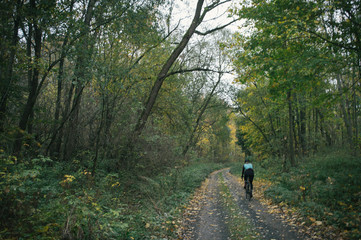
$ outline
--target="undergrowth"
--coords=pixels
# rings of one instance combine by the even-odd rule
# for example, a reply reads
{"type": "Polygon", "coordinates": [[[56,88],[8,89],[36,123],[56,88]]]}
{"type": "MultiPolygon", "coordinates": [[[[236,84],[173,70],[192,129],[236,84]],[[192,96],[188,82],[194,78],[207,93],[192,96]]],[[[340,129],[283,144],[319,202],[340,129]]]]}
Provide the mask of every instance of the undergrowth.
{"type": "MultiPolygon", "coordinates": [[[[343,151],[330,151],[321,153],[314,156],[299,160],[297,167],[292,168],[287,172],[282,172],[282,167],[281,160],[277,159],[268,159],[261,162],[254,163],[255,167],[255,181],[259,178],[267,179],[272,182],[272,186],[265,191],[264,195],[275,203],[283,205],[285,204],[292,208],[295,208],[302,217],[301,221],[310,226],[316,226],[330,230],[327,226],[335,230],[336,234],[340,235],[346,239],[361,239],[361,231],[361,158],[354,157],[343,151]]],[[[240,166],[232,168],[233,174],[239,174],[240,166]]],[[[327,231],[323,234],[330,234],[327,231]]]]}
{"type": "Polygon", "coordinates": [[[173,168],[154,177],[145,177],[139,172],[116,172],[110,173],[99,168],[94,178],[87,168],[78,161],[73,161],[72,164],[56,162],[46,157],[40,157],[26,161],[20,162],[14,157],[0,153],[0,239],[157,239],[174,236],[182,206],[190,195],[212,171],[222,167],[218,164],[199,164],[181,168],[173,168]]]}

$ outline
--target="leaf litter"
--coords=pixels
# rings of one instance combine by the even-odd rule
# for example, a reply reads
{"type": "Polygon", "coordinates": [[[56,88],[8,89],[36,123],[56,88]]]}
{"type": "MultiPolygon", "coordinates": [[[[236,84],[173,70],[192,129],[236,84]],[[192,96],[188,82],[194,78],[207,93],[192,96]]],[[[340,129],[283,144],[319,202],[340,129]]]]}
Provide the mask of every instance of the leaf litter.
{"type": "MultiPolygon", "coordinates": [[[[235,214],[246,216],[251,220],[255,227],[253,238],[270,240],[275,239],[320,239],[318,234],[305,227],[305,223],[301,224],[298,216],[293,209],[289,209],[284,206],[274,204],[263,196],[263,191],[269,187],[271,183],[263,180],[259,181],[255,181],[254,199],[249,202],[244,199],[244,191],[241,179],[230,174],[228,169],[222,169],[211,174],[195,192],[188,205],[184,206],[183,217],[181,224],[178,230],[178,239],[234,239],[227,228],[231,219],[221,206],[219,186],[219,179],[215,176],[219,173],[223,175],[226,185],[229,189],[232,195],[232,200],[238,204],[239,209],[232,208],[235,214]],[[204,236],[202,229],[209,232],[204,236]]],[[[321,226],[322,222],[316,220],[314,224],[317,227],[321,226]]]]}

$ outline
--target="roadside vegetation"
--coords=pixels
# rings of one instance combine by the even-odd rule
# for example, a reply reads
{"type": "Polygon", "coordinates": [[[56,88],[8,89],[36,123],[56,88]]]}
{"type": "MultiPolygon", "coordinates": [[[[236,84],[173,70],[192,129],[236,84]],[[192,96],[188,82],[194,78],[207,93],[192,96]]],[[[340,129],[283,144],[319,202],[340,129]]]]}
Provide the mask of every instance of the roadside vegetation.
{"type": "Polygon", "coordinates": [[[157,239],[174,236],[182,205],[208,174],[241,155],[240,149],[235,143],[235,119],[227,102],[235,93],[226,81],[225,74],[229,72],[230,60],[222,52],[218,40],[230,38],[230,34],[219,31],[227,26],[217,28],[200,38],[192,38],[196,31],[203,31],[200,25],[208,13],[224,4],[214,4],[201,0],[190,14],[195,19],[191,24],[173,11],[181,11],[177,2],[170,0],[82,0],[58,1],[36,0],[0,1],[0,4],[0,177],[0,239],[157,239]]]}
{"type": "Polygon", "coordinates": [[[158,239],[165,237],[175,236],[179,217],[181,216],[182,208],[192,193],[211,172],[222,167],[222,164],[210,163],[201,163],[182,168],[173,168],[154,176],[142,176],[140,172],[109,173],[100,169],[94,179],[85,165],[74,161],[72,165],[63,164],[44,157],[35,158],[24,162],[15,164],[16,158],[7,156],[2,153],[0,158],[2,167],[1,172],[2,181],[0,183],[1,204],[7,208],[1,208],[1,226],[3,230],[0,234],[1,239],[119,239],[158,239]]]}
{"type": "MultiPolygon", "coordinates": [[[[292,168],[288,171],[283,171],[281,166],[282,160],[275,158],[266,159],[261,162],[254,162],[256,175],[255,180],[260,188],[265,188],[264,197],[280,207],[280,209],[286,209],[292,219],[296,220],[297,224],[307,226],[310,232],[316,231],[318,236],[322,238],[332,238],[341,237],[344,239],[359,239],[361,236],[360,228],[361,222],[361,203],[360,199],[361,193],[361,159],[353,156],[345,151],[327,149],[327,151],[322,151],[312,156],[298,160],[297,166],[292,168]]],[[[232,174],[240,176],[241,164],[231,169],[232,174]]]]}

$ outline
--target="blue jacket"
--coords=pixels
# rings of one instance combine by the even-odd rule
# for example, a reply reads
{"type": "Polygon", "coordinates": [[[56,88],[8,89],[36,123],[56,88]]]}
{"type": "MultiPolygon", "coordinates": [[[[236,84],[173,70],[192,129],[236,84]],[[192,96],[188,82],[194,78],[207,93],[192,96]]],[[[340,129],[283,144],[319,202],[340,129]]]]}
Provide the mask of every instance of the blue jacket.
{"type": "Polygon", "coordinates": [[[242,174],[242,179],[243,177],[244,176],[246,171],[250,169],[250,172],[251,170],[253,174],[253,165],[250,163],[246,163],[243,165],[242,174]]]}

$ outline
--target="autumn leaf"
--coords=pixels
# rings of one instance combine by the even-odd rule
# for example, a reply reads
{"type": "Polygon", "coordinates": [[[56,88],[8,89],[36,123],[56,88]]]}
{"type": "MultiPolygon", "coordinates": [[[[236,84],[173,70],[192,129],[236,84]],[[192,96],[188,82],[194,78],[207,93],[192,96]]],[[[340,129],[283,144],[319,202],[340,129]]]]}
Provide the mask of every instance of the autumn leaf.
{"type": "Polygon", "coordinates": [[[315,223],[317,226],[321,226],[322,225],[322,221],[316,221],[315,223]]]}
{"type": "Polygon", "coordinates": [[[313,222],[316,222],[316,219],[312,217],[309,217],[309,220],[313,222]]]}

